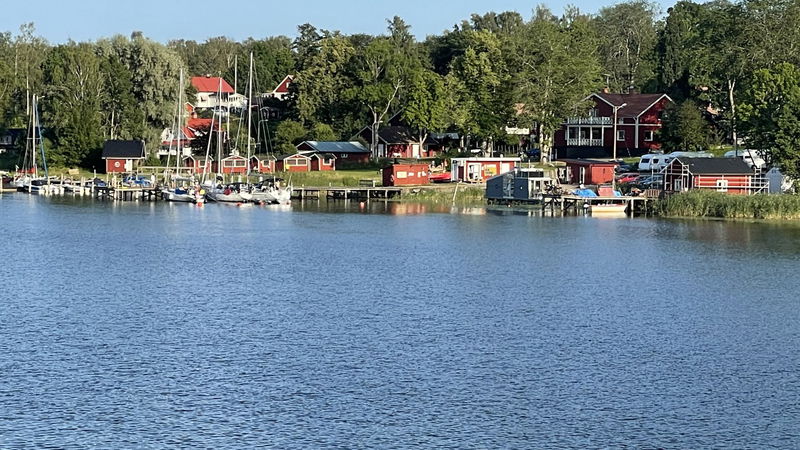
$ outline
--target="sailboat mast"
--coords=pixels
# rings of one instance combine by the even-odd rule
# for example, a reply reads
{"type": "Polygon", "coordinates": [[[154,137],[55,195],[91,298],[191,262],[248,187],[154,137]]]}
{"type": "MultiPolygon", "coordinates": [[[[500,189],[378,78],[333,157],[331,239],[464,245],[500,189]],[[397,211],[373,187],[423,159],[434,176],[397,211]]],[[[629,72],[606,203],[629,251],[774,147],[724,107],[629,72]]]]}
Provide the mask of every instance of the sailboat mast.
{"type": "Polygon", "coordinates": [[[209,166],[209,162],[211,142],[211,137],[213,132],[214,120],[215,114],[212,114],[211,124],[209,130],[208,135],[207,146],[204,163],[203,170],[203,176],[201,184],[205,184],[207,174],[210,170],[209,166]]]}
{"type": "Polygon", "coordinates": [[[30,117],[31,137],[31,161],[32,177],[38,177],[38,169],[36,161],[37,143],[36,141],[37,137],[37,130],[35,118],[36,102],[36,96],[34,93],[31,97],[30,105],[28,105],[30,117]]]}
{"type": "Polygon", "coordinates": [[[253,94],[252,90],[253,82],[253,54],[251,51],[250,56],[249,68],[248,85],[248,97],[247,104],[248,110],[247,133],[247,175],[249,178],[251,166],[250,160],[251,156],[251,132],[252,118],[253,94]]]}
{"type": "MultiPolygon", "coordinates": [[[[181,145],[182,140],[184,111],[182,98],[184,82],[184,75],[183,68],[181,68],[179,77],[178,110],[176,132],[177,139],[176,164],[176,177],[179,176],[180,164],[183,155],[181,145]]],[[[176,181],[176,188],[177,186],[177,179],[176,181]]]]}
{"type": "MultiPolygon", "coordinates": [[[[217,138],[217,146],[218,160],[217,158],[218,166],[218,175],[223,174],[222,167],[222,138],[221,133],[222,129],[221,125],[221,121],[217,121],[220,122],[219,130],[217,138]]],[[[222,78],[220,75],[218,85],[217,106],[216,111],[219,111],[221,114],[221,100],[222,88],[221,84],[222,78]]],[[[213,115],[212,117],[212,126],[213,124],[213,115]]]]}
{"type": "MultiPolygon", "coordinates": [[[[43,168],[45,172],[45,177],[49,180],[49,175],[46,160],[45,154],[45,150],[42,135],[41,126],[39,122],[38,111],[38,97],[34,95],[33,111],[34,122],[39,139],[39,144],[41,152],[43,168]]],[[[35,139],[34,142],[35,145],[35,139]]]]}

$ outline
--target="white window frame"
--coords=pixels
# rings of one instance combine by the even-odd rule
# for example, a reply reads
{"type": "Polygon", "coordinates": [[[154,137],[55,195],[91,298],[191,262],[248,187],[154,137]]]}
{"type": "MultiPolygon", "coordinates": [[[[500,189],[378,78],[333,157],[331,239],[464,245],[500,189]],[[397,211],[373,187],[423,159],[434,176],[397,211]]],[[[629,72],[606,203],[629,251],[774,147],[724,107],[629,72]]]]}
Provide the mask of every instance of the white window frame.
{"type": "Polygon", "coordinates": [[[644,141],[649,142],[655,141],[654,140],[654,131],[652,130],[645,130],[644,133],[644,141]]]}
{"type": "Polygon", "coordinates": [[[617,130],[617,141],[625,141],[625,130],[617,130]]]}
{"type": "Polygon", "coordinates": [[[717,180],[716,181],[716,191],[719,192],[728,192],[729,180],[725,179],[719,179],[717,180]]]}

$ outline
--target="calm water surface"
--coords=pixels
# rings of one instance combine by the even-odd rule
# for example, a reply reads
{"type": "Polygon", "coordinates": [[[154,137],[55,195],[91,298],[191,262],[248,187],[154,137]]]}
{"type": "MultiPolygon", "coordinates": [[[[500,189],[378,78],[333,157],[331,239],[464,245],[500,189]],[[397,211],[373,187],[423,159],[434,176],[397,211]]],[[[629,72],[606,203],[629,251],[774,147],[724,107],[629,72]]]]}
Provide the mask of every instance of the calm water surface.
{"type": "Polygon", "coordinates": [[[423,205],[296,204],[292,209],[209,204],[204,209],[183,204],[111,203],[5,194],[0,199],[0,240],[5,258],[0,275],[0,448],[41,447],[76,448],[330,448],[334,447],[525,448],[551,447],[788,448],[800,446],[800,227],[763,224],[535,216],[509,210],[443,210],[423,205]]]}

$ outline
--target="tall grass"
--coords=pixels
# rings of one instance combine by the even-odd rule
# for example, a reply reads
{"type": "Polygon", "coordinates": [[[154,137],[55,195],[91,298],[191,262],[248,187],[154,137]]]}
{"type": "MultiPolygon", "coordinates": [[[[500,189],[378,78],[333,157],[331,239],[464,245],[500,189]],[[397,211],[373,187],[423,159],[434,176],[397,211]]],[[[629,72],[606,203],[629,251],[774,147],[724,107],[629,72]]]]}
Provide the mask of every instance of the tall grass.
{"type": "Polygon", "coordinates": [[[403,194],[403,200],[408,201],[416,201],[438,203],[449,203],[454,202],[458,204],[472,205],[485,202],[484,188],[459,186],[455,193],[456,185],[450,185],[445,188],[422,188],[415,192],[407,192],[403,194]]]}
{"type": "Polygon", "coordinates": [[[695,190],[670,196],[656,204],[656,210],[660,215],[674,217],[698,217],[744,219],[800,219],[800,195],[778,194],[734,195],[717,192],[695,190]]]}

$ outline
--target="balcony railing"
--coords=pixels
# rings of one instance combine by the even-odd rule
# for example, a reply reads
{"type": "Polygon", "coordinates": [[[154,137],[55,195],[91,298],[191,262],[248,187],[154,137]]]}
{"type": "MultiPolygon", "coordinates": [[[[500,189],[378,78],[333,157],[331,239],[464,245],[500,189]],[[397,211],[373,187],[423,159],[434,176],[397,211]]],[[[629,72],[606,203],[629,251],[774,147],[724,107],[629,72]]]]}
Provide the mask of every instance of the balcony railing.
{"type": "Polygon", "coordinates": [[[570,117],[565,120],[568,125],[612,125],[612,117],[570,117]]]}
{"type": "Polygon", "coordinates": [[[603,139],[584,139],[581,138],[577,139],[567,139],[567,146],[588,146],[599,147],[603,146],[603,139]]]}

